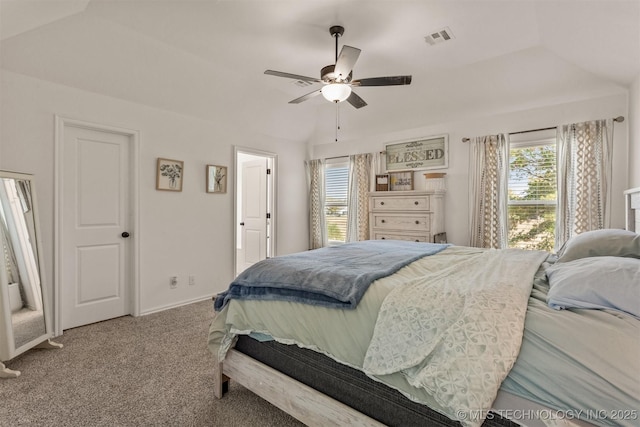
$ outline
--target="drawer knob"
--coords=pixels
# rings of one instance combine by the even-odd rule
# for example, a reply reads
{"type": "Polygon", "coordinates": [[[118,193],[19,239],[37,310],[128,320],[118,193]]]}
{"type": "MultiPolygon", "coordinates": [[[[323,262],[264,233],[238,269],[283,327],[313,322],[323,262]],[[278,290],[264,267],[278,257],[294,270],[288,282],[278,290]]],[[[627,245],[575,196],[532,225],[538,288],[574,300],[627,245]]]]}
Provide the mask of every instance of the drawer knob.
{"type": "Polygon", "coordinates": [[[387,239],[385,237],[381,237],[382,241],[383,240],[387,239]]]}
{"type": "Polygon", "coordinates": [[[417,201],[414,202],[415,205],[419,205],[419,202],[417,201]]]}
{"type": "Polygon", "coordinates": [[[420,222],[421,221],[417,220],[416,219],[415,224],[420,224],[420,222]]]}
{"type": "Polygon", "coordinates": [[[384,201],[381,201],[380,204],[383,205],[385,204],[384,201]]]}
{"type": "Polygon", "coordinates": [[[381,223],[385,223],[386,222],[383,218],[381,221],[381,223]]]}
{"type": "Polygon", "coordinates": [[[420,242],[417,238],[415,241],[416,242],[420,242]]]}

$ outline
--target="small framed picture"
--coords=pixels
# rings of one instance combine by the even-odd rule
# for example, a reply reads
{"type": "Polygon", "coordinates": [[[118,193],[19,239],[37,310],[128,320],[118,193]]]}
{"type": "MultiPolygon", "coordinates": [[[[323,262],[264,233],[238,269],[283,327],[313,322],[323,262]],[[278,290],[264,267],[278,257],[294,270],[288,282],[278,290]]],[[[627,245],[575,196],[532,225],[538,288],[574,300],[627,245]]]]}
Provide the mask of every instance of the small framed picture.
{"type": "Polygon", "coordinates": [[[388,191],[389,189],[389,175],[387,174],[377,174],[376,177],[376,191],[388,191]]]}
{"type": "Polygon", "coordinates": [[[409,191],[413,190],[413,171],[408,171],[406,172],[397,172],[389,173],[389,190],[394,191],[409,191]]]}
{"type": "Polygon", "coordinates": [[[158,158],[157,161],[156,190],[173,191],[182,191],[183,174],[184,172],[183,166],[184,162],[182,161],[162,158],[158,158]]]}
{"type": "Polygon", "coordinates": [[[211,165],[206,165],[206,178],[207,176],[206,184],[208,193],[226,193],[227,189],[227,166],[211,165]]]}

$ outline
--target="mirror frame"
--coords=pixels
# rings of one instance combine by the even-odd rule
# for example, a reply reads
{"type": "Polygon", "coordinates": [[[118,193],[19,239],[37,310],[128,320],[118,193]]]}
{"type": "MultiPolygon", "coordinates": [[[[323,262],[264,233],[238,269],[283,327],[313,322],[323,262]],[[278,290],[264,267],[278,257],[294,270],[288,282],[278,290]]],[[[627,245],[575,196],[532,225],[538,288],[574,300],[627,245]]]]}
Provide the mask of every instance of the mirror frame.
{"type": "Polygon", "coordinates": [[[9,298],[8,277],[4,267],[0,269],[0,362],[10,360],[28,350],[43,343],[53,337],[53,332],[51,322],[52,315],[51,308],[51,302],[49,298],[49,290],[46,281],[43,266],[43,250],[40,236],[41,236],[34,176],[29,174],[0,170],[0,178],[10,178],[30,181],[31,200],[34,224],[36,251],[38,259],[38,272],[40,276],[40,283],[42,295],[45,326],[45,333],[25,343],[18,347],[15,346],[15,342],[12,325],[11,310],[9,298]]]}

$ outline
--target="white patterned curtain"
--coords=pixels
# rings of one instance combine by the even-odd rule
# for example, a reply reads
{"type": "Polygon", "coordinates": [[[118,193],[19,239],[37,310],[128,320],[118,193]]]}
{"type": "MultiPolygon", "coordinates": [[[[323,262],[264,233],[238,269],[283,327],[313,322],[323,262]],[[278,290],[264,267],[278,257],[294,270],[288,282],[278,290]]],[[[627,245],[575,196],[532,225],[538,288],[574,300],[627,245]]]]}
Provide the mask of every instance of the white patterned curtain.
{"type": "Polygon", "coordinates": [[[349,156],[349,180],[348,203],[347,209],[348,213],[347,236],[347,242],[360,241],[369,239],[369,228],[368,195],[371,185],[371,175],[373,156],[372,154],[358,154],[349,156]]]}
{"type": "Polygon", "coordinates": [[[508,161],[508,137],[504,134],[494,135],[471,138],[470,145],[469,203],[470,209],[470,246],[485,248],[507,248],[507,224],[508,161]]]}
{"type": "Polygon", "coordinates": [[[307,176],[309,207],[309,249],[315,249],[327,246],[328,242],[326,231],[326,219],[324,206],[325,204],[325,172],[324,159],[313,160],[305,161],[305,165],[307,176]]]}
{"type": "Polygon", "coordinates": [[[564,125],[558,128],[557,134],[558,166],[558,202],[556,232],[556,248],[560,248],[573,235],[588,231],[610,227],[610,191],[612,167],[613,119],[607,119],[564,125]]]}

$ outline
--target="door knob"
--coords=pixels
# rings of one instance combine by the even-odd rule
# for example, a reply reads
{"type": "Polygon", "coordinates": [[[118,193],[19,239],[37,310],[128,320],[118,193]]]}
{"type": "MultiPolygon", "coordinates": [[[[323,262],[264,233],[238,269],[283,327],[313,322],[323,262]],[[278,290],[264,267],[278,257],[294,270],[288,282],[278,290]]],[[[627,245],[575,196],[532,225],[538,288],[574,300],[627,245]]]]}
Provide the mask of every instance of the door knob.
{"type": "Polygon", "coordinates": [[[238,225],[243,226],[246,224],[244,222],[239,222],[241,223],[238,225]]]}
{"type": "Polygon", "coordinates": [[[129,233],[125,231],[126,232],[124,232],[120,235],[124,238],[128,238],[130,235],[130,233],[129,233]]]}

